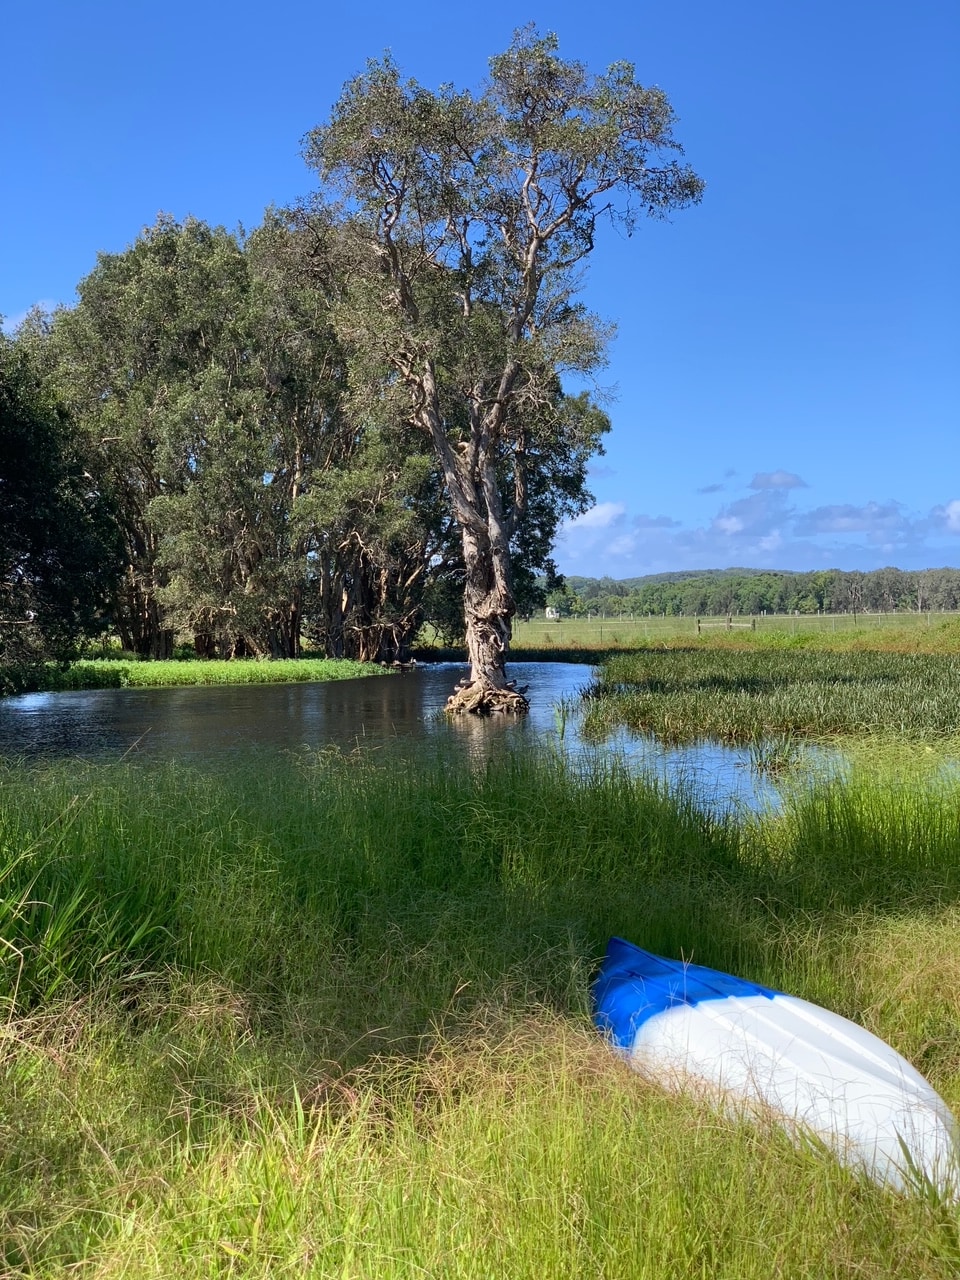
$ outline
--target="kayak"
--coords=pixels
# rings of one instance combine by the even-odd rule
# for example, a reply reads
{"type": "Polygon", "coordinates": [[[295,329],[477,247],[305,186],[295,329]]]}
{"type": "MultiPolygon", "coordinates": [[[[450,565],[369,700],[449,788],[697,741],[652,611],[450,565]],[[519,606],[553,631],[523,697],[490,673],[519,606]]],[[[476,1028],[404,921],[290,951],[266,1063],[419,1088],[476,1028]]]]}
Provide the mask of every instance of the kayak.
{"type": "Polygon", "coordinates": [[[698,1088],[740,1113],[771,1116],[796,1136],[809,1134],[827,1144],[845,1164],[864,1172],[880,1184],[900,1190],[935,1188],[941,1196],[955,1201],[960,1190],[960,1140],[956,1121],[943,1100],[921,1075],[890,1046],[855,1023],[810,1002],[713,969],[659,957],[617,937],[612,939],[594,988],[595,1022],[613,1048],[649,1079],[671,1088],[698,1088]]]}

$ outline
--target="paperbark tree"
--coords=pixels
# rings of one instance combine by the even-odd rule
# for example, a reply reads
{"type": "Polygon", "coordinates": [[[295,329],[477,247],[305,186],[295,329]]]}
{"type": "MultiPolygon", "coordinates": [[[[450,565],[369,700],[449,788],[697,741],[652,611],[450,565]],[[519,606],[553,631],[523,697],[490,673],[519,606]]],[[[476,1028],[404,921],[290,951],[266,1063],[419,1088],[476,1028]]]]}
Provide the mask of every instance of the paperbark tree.
{"type": "Polygon", "coordinates": [[[272,558],[277,572],[297,581],[297,617],[309,638],[331,656],[391,662],[402,657],[420,622],[424,580],[439,547],[431,456],[423,446],[413,449],[398,424],[367,396],[353,397],[349,365],[329,322],[330,299],[337,293],[337,281],[317,272],[303,243],[304,233],[271,214],[246,243],[251,272],[250,359],[261,367],[268,392],[261,413],[259,435],[269,443],[269,489],[279,496],[283,519],[272,523],[284,541],[272,558]]]}
{"type": "Polygon", "coordinates": [[[505,669],[515,605],[511,552],[529,514],[531,449],[562,452],[583,442],[584,416],[570,413],[557,384],[563,373],[591,374],[602,364],[608,331],[577,302],[578,268],[593,248],[597,221],[603,214],[622,219],[629,230],[639,214],[660,216],[700,200],[703,182],[677,158],[682,149],[673,136],[674,114],[663,91],[638,85],[632,65],[618,62],[600,77],[559,57],[556,39],[525,28],[505,53],[491,60],[489,81],[480,92],[432,91],[402,77],[388,57],[346,85],[329,121],[307,135],[303,153],[322,181],[317,203],[341,223],[348,262],[336,323],[347,347],[389,370],[390,393],[399,414],[431,441],[460,533],[465,573],[464,614],[472,681],[451,700],[450,710],[524,711],[527,701],[508,686],[505,669]]]}

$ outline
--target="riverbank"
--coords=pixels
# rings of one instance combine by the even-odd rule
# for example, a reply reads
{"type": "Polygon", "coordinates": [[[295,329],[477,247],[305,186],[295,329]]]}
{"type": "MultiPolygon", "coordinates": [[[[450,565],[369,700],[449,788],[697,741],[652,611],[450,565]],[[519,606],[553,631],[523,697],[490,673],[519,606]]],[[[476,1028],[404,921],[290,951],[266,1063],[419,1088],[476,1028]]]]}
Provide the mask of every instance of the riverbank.
{"type": "Polygon", "coordinates": [[[389,669],[373,664],[343,659],[306,658],[275,661],[252,659],[234,659],[223,661],[193,659],[173,660],[81,659],[64,668],[49,664],[36,679],[34,688],[26,691],[56,692],[83,689],[91,690],[116,688],[181,687],[196,685],[289,683],[349,679],[361,676],[386,674],[389,669]]]}
{"type": "Polygon", "coordinates": [[[581,773],[556,754],[512,755],[485,767],[425,755],[418,768],[369,753],[265,754],[223,770],[78,764],[0,769],[0,842],[4,846],[0,1131],[0,1253],[6,1274],[50,1278],[82,1266],[88,1275],[457,1277],[657,1276],[953,1277],[960,1253],[955,1213],[864,1184],[820,1152],[794,1148],[779,1130],[739,1124],[697,1101],[664,1094],[620,1067],[589,1024],[589,982],[610,933],[783,988],[852,1016],[896,1045],[960,1111],[960,782],[950,772],[859,770],[811,789],[789,787],[782,812],[753,818],[707,815],[689,798],[608,766],[581,773]]]}
{"type": "MultiPolygon", "coordinates": [[[[791,650],[843,653],[884,653],[960,655],[960,621],[952,615],[886,615],[774,617],[751,621],[697,618],[516,620],[510,662],[574,662],[597,666],[624,653],[684,649],[730,652],[776,652],[791,650]]],[[[389,672],[380,665],[316,657],[278,661],[250,659],[210,660],[187,658],[167,661],[114,657],[80,659],[66,667],[50,664],[24,681],[19,675],[6,683],[15,692],[229,684],[302,682],[342,679],[389,672]]],[[[434,644],[426,634],[413,649],[413,657],[420,663],[466,662],[465,649],[434,644]]]]}

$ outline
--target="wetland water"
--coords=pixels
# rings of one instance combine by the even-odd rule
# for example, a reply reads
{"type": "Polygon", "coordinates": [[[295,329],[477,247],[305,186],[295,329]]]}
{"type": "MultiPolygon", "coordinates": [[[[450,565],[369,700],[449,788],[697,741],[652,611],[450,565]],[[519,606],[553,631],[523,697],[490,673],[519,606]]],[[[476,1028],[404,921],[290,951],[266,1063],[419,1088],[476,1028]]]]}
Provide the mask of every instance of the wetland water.
{"type": "Polygon", "coordinates": [[[561,700],[572,705],[591,678],[590,666],[570,663],[515,663],[509,669],[520,685],[528,685],[532,713],[523,719],[458,717],[448,722],[441,713],[448,694],[466,666],[439,663],[400,674],[321,683],[141,688],[32,694],[0,700],[0,757],[28,760],[67,758],[213,760],[232,753],[257,749],[327,748],[416,751],[424,749],[451,750],[481,759],[492,749],[526,749],[536,744],[551,745],[582,761],[615,757],[634,770],[645,770],[690,786],[711,807],[776,804],[777,790],[749,768],[749,752],[713,744],[667,749],[651,738],[620,731],[598,746],[581,739],[577,714],[561,716],[556,709],[561,700]]]}

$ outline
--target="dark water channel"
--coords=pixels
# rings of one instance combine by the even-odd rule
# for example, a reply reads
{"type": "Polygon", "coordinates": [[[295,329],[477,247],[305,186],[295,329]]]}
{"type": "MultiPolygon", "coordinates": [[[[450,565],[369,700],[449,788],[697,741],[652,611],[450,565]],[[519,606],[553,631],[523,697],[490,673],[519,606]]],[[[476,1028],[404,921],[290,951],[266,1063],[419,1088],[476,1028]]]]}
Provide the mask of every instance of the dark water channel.
{"type": "Polygon", "coordinates": [[[25,695],[0,701],[0,756],[28,760],[65,758],[211,760],[229,753],[258,749],[338,747],[345,752],[360,748],[383,751],[451,750],[481,759],[493,750],[520,749],[546,743],[580,761],[617,757],[632,769],[649,771],[694,788],[704,804],[714,807],[776,804],[776,790],[749,766],[749,752],[712,744],[669,750],[650,738],[620,731],[598,747],[580,738],[577,714],[563,716],[557,705],[574,703],[592,675],[590,666],[565,663],[517,663],[510,672],[528,687],[532,713],[524,719],[459,717],[449,722],[441,713],[446,697],[464,669],[455,664],[428,665],[408,673],[335,682],[84,691],[25,695]]]}

